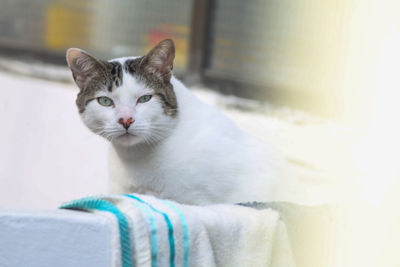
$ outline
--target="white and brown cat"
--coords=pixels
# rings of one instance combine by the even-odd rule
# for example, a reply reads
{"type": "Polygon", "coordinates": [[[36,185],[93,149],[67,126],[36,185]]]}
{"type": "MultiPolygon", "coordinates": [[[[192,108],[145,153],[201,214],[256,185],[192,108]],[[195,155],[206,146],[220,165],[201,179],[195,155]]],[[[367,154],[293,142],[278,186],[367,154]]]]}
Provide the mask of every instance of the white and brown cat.
{"type": "Polygon", "coordinates": [[[108,139],[112,145],[110,158],[111,188],[112,193],[127,193],[132,192],[150,194],[160,198],[169,199],[188,204],[231,203],[254,201],[291,201],[295,199],[296,181],[290,170],[290,166],[277,150],[240,130],[234,123],[215,108],[202,102],[178,80],[172,74],[175,50],[173,41],[168,39],[161,42],[145,56],[120,58],[104,61],[97,59],[80,49],[72,48],[67,50],[67,61],[76,83],[80,89],[76,102],[83,122],[91,131],[108,139]]]}

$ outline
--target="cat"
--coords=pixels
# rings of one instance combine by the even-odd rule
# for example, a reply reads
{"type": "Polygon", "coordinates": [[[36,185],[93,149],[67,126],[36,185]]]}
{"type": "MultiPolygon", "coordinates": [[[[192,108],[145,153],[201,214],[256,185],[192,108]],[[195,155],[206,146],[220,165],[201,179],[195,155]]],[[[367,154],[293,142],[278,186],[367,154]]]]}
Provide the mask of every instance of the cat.
{"type": "Polygon", "coordinates": [[[215,108],[202,102],[177,79],[172,74],[175,49],[172,39],[163,40],[144,56],[119,58],[106,61],[99,60],[82,50],[75,48],[68,49],[66,54],[67,62],[76,83],[80,90],[76,102],[83,123],[93,132],[111,141],[110,160],[111,193],[142,193],[187,204],[204,205],[214,203],[233,203],[255,201],[293,201],[296,182],[290,165],[277,150],[240,130],[233,122],[215,108]]]}

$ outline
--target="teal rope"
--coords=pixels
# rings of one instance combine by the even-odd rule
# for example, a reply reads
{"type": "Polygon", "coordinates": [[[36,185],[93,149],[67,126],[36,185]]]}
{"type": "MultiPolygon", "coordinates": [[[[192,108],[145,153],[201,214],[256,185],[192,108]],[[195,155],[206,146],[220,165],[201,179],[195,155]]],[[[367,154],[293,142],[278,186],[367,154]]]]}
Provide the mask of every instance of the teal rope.
{"type": "Polygon", "coordinates": [[[92,198],[84,198],[64,203],[59,207],[62,209],[85,210],[96,210],[103,211],[111,213],[116,217],[118,221],[120,237],[121,251],[121,255],[122,267],[133,267],[133,264],[131,252],[131,245],[129,231],[129,225],[126,217],[114,204],[109,201],[102,199],[95,198],[91,197],[92,198]]]}
{"type": "Polygon", "coordinates": [[[183,231],[183,235],[184,241],[183,239],[184,249],[184,267],[189,267],[189,234],[187,222],[185,217],[181,210],[175,205],[171,202],[166,200],[162,200],[163,202],[177,213],[181,223],[183,231]]]}
{"type": "MultiPolygon", "coordinates": [[[[151,246],[152,267],[157,267],[158,250],[157,239],[157,227],[155,222],[155,218],[148,206],[141,203],[135,202],[132,203],[139,209],[144,211],[147,215],[150,222],[151,246]]],[[[125,196],[130,196],[128,195],[122,195],[125,196]]]]}
{"type": "Polygon", "coordinates": [[[146,205],[155,212],[159,214],[164,215],[163,216],[168,228],[168,234],[170,249],[170,265],[171,267],[175,267],[175,243],[173,233],[173,226],[167,214],[157,209],[149,203],[144,201],[140,198],[134,195],[125,194],[124,196],[134,199],[146,205]]]}

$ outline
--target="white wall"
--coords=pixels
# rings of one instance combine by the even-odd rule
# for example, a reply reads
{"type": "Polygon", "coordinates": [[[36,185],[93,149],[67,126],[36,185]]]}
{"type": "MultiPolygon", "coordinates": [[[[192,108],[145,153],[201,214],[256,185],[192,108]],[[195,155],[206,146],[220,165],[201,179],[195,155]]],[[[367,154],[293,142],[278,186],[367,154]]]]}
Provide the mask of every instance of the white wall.
{"type": "Polygon", "coordinates": [[[61,202],[93,194],[106,193],[108,176],[107,157],[108,146],[105,140],[89,132],[80,120],[75,104],[77,90],[73,84],[63,84],[0,72],[1,95],[0,104],[0,207],[15,208],[56,208],[61,202]]]}
{"type": "Polygon", "coordinates": [[[0,267],[7,267],[106,267],[111,266],[111,230],[110,223],[106,217],[82,212],[63,210],[56,210],[45,212],[0,210],[0,267]]]}

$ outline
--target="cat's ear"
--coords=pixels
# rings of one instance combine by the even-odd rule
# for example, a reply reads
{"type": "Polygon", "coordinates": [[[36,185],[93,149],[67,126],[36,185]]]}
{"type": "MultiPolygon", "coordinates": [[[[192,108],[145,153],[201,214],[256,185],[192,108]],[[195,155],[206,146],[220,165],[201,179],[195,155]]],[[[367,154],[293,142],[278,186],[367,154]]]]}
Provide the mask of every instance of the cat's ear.
{"type": "Polygon", "coordinates": [[[156,74],[160,77],[165,81],[169,81],[171,77],[173,67],[173,63],[175,56],[175,48],[174,43],[171,39],[167,39],[162,41],[149,52],[143,59],[141,63],[141,67],[144,67],[146,71],[156,74]]]}
{"type": "Polygon", "coordinates": [[[104,64],[100,61],[86,52],[80,49],[74,48],[69,48],[66,53],[66,58],[68,65],[72,72],[73,77],[76,83],[81,90],[84,89],[91,78],[97,75],[101,75],[104,68],[104,64]]]}

